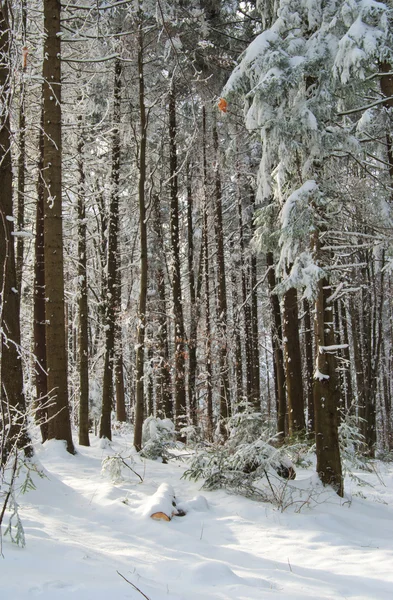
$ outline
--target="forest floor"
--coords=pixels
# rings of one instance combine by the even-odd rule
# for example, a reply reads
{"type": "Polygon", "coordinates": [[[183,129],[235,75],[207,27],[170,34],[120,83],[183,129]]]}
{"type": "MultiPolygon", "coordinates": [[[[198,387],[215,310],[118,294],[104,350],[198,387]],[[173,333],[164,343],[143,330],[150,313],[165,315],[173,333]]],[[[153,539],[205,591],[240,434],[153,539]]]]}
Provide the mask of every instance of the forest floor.
{"type": "MultiPolygon", "coordinates": [[[[340,499],[331,491],[315,491],[311,502],[295,500],[283,510],[272,505],[217,491],[201,491],[202,482],[191,482],[181,478],[187,464],[177,460],[166,464],[135,457],[133,468],[143,477],[143,483],[130,471],[126,479],[116,484],[101,469],[103,458],[120,450],[124,456],[131,453],[130,439],[118,434],[110,447],[93,437],[91,448],[77,447],[77,456],[68,455],[61,442],[50,442],[37,447],[37,464],[46,476],[42,478],[32,474],[36,488],[18,497],[27,546],[19,548],[3,535],[0,563],[0,596],[2,600],[22,600],[36,598],[43,600],[71,599],[76,600],[205,600],[318,600],[326,599],[392,600],[393,593],[393,465],[377,462],[373,473],[357,472],[358,477],[372,486],[364,486],[347,477],[345,499],[340,499]],[[177,497],[189,508],[186,517],[174,517],[170,522],[154,521],[143,514],[143,509],[160,484],[165,482],[173,486],[177,497]]],[[[299,471],[293,486],[307,495],[317,481],[312,468],[299,471]]]]}

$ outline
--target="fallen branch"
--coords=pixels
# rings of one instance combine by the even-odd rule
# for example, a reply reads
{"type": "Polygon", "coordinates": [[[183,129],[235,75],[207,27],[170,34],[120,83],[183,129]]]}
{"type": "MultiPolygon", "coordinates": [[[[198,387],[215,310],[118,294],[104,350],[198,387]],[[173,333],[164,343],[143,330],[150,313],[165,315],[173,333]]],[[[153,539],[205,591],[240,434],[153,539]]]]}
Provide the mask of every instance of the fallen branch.
{"type": "Polygon", "coordinates": [[[117,570],[118,575],[119,575],[129,584],[137,591],[147,600],[150,600],[148,596],[142,592],[139,588],[130,581],[123,575],[118,571],[117,570]]]}

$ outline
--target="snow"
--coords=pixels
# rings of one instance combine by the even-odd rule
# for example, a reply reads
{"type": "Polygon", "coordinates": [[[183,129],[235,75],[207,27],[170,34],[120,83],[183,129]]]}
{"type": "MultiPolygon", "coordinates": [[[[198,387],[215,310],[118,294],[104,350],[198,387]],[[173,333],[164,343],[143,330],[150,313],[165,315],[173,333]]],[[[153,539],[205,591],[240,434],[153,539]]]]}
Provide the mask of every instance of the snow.
{"type": "Polygon", "coordinates": [[[378,472],[358,473],[369,487],[360,487],[354,480],[346,479],[347,496],[341,500],[330,489],[321,488],[313,471],[298,469],[298,479],[288,484],[304,494],[302,504],[295,500],[282,511],[268,504],[256,502],[220,491],[200,493],[200,484],[180,479],[187,463],[176,461],[164,464],[135,457],[134,467],[143,477],[143,484],[132,473],[115,486],[101,471],[102,459],[117,452],[131,452],[129,439],[119,435],[103,449],[93,435],[91,448],[79,447],[77,456],[68,455],[62,442],[51,442],[37,448],[37,463],[47,475],[43,479],[33,476],[37,488],[19,497],[20,511],[26,537],[26,547],[22,549],[3,538],[1,568],[1,600],[59,600],[66,597],[75,600],[139,600],[143,594],[151,600],[306,600],[391,600],[393,587],[393,544],[391,530],[393,515],[393,466],[377,463],[378,472]],[[169,523],[142,517],[144,509],[163,483],[166,490],[173,488],[179,508],[184,501],[187,514],[182,518],[174,517],[169,523]],[[138,588],[140,592],[122,578],[119,573],[138,588]]]}

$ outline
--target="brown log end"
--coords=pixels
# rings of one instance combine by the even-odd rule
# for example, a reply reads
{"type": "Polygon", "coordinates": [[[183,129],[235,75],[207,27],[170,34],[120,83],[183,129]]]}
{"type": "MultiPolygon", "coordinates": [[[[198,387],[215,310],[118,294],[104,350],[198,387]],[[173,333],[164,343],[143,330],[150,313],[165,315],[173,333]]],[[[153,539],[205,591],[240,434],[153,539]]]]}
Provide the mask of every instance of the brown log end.
{"type": "Polygon", "coordinates": [[[159,520],[170,521],[171,519],[169,516],[162,512],[155,512],[157,513],[153,513],[150,518],[154,519],[155,520],[159,520]]]}

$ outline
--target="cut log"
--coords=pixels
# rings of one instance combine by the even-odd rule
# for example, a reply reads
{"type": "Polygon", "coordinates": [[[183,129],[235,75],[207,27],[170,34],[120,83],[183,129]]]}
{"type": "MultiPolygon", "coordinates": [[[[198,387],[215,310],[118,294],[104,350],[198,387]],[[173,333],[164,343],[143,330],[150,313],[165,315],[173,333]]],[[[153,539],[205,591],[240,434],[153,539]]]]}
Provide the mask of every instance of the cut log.
{"type": "Polygon", "coordinates": [[[159,520],[170,521],[173,516],[185,516],[185,511],[177,508],[175,494],[173,488],[168,484],[162,484],[155,493],[149,500],[144,510],[144,514],[155,520],[159,520]]]}
{"type": "Polygon", "coordinates": [[[171,519],[168,515],[162,512],[156,512],[151,515],[151,518],[155,520],[159,520],[170,521],[171,519]]]}

